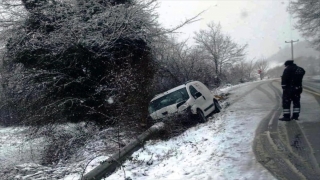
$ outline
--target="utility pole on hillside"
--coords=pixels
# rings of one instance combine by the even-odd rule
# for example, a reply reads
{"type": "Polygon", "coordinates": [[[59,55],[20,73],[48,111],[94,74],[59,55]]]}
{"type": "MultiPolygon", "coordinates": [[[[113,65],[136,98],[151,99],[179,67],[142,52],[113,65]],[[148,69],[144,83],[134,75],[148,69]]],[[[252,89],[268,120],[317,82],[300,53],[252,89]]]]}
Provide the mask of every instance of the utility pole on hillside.
{"type": "Polygon", "coordinates": [[[295,41],[292,40],[288,42],[286,40],[285,43],[291,43],[291,50],[292,60],[294,60],[293,46],[294,41],[295,42],[298,42],[299,40],[299,39],[295,41]]]}

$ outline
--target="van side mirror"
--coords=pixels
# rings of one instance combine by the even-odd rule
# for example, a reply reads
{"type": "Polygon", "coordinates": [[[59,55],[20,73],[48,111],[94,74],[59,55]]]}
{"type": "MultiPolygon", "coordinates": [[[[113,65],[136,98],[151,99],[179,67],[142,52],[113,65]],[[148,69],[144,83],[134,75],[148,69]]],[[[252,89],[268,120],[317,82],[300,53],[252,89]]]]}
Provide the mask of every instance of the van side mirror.
{"type": "Polygon", "coordinates": [[[202,96],[203,95],[199,92],[196,92],[195,95],[195,99],[196,99],[202,96]]]}

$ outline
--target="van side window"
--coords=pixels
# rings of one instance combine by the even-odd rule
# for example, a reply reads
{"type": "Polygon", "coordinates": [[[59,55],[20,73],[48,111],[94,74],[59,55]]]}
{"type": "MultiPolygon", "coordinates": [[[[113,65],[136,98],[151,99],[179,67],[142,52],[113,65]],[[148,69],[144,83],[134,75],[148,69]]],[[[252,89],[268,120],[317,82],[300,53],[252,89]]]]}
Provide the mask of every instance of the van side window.
{"type": "Polygon", "coordinates": [[[189,89],[191,95],[195,98],[195,95],[198,91],[192,86],[190,86],[189,89]]]}

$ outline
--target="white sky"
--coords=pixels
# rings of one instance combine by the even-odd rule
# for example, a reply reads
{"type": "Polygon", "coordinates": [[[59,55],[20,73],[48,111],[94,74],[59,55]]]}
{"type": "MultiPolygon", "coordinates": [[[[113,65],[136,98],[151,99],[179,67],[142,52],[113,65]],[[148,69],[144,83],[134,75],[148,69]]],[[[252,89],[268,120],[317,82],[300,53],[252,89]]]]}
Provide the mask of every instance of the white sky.
{"type": "MultiPolygon", "coordinates": [[[[253,58],[268,57],[276,53],[279,49],[289,45],[284,42],[287,41],[299,39],[303,40],[296,29],[290,32],[290,16],[286,9],[289,3],[289,0],[200,0],[196,1],[190,0],[159,0],[160,5],[158,10],[160,23],[167,27],[173,27],[186,19],[194,16],[205,9],[206,11],[200,16],[201,20],[185,27],[180,29],[179,40],[189,38],[190,44],[194,43],[192,39],[194,32],[205,28],[208,23],[212,21],[216,23],[221,23],[223,31],[228,34],[238,43],[242,44],[247,43],[249,46],[247,50],[248,58],[253,58]]],[[[293,25],[294,20],[292,20],[293,25]]]]}

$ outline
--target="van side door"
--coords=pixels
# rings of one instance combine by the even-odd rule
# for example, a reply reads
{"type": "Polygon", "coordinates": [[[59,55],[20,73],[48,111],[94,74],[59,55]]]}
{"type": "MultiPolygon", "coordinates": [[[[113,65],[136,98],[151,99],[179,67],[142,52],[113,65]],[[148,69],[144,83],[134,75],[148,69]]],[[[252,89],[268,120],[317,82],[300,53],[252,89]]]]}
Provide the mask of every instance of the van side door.
{"type": "Polygon", "coordinates": [[[196,89],[202,93],[205,98],[209,99],[213,99],[214,96],[213,95],[209,89],[208,90],[207,86],[200,82],[197,82],[194,84],[196,89]]]}
{"type": "Polygon", "coordinates": [[[214,104],[213,103],[213,96],[209,89],[202,83],[200,82],[196,82],[193,84],[197,91],[201,92],[201,93],[205,100],[204,105],[203,112],[206,116],[207,115],[212,112],[214,104]]]}
{"type": "Polygon", "coordinates": [[[195,104],[203,111],[204,111],[206,103],[206,100],[204,96],[202,96],[201,92],[200,92],[192,85],[189,86],[189,91],[191,95],[194,99],[195,100],[194,103],[195,104]]]}

